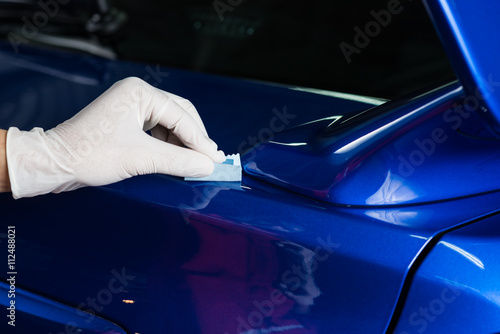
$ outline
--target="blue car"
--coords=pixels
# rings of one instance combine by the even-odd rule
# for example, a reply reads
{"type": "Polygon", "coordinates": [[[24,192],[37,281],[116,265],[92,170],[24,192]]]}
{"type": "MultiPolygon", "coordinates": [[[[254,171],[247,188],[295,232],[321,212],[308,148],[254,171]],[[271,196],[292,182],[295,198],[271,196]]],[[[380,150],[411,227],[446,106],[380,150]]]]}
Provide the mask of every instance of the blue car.
{"type": "Polygon", "coordinates": [[[189,99],[197,107],[212,138],[227,153],[242,153],[242,182],[190,182],[168,175],[140,176],[106,186],[16,200],[9,194],[0,194],[0,268],[0,333],[153,333],[290,334],[309,333],[500,333],[500,140],[500,63],[497,57],[500,4],[493,0],[358,1],[354,3],[273,1],[248,3],[240,0],[146,2],[138,8],[136,2],[118,1],[112,6],[104,1],[0,1],[0,81],[0,128],[52,128],[78,112],[118,80],[134,75],[157,87],[189,99]]]}

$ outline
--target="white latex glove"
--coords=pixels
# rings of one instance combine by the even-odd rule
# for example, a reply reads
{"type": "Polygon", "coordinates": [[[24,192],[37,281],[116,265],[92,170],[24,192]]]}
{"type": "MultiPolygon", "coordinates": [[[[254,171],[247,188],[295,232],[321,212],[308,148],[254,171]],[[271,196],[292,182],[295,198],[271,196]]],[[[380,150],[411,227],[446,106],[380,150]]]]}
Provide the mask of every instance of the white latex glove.
{"type": "Polygon", "coordinates": [[[85,186],[98,186],[113,183],[137,175],[156,173],[168,174],[178,176],[205,176],[212,173],[215,162],[223,162],[225,158],[223,151],[217,151],[217,146],[208,136],[204,126],[194,106],[187,100],[153,87],[138,78],[127,78],[116,83],[99,97],[72,118],[52,129],[44,132],[40,127],[26,132],[13,127],[8,130],[6,147],[8,168],[13,198],[30,197],[51,192],[56,193],[72,190],[85,186]],[[151,129],[153,138],[143,131],[151,129]]]}

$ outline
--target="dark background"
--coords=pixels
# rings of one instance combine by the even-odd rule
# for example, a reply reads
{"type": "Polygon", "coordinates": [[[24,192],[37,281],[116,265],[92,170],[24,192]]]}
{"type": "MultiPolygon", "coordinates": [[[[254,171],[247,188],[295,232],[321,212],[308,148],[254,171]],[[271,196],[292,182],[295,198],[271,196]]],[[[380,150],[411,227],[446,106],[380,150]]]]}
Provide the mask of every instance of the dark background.
{"type": "MultiPolygon", "coordinates": [[[[400,0],[401,13],[392,15],[389,24],[381,29],[359,53],[352,54],[352,63],[347,62],[339,46],[343,42],[354,46],[355,27],[365,30],[366,24],[374,20],[371,11],[385,10],[393,0],[310,1],[260,0],[161,0],[116,0],[106,6],[102,1],[72,0],[60,9],[40,31],[49,34],[88,39],[114,50],[119,59],[153,63],[204,72],[388,98],[394,98],[454,79],[454,75],[438,38],[422,3],[417,0],[400,0]],[[89,28],[88,21],[96,18],[96,12],[108,16],[101,29],[89,28]]],[[[1,34],[6,35],[23,24],[22,16],[30,17],[41,9],[36,1],[27,0],[25,4],[0,1],[1,34]]]]}

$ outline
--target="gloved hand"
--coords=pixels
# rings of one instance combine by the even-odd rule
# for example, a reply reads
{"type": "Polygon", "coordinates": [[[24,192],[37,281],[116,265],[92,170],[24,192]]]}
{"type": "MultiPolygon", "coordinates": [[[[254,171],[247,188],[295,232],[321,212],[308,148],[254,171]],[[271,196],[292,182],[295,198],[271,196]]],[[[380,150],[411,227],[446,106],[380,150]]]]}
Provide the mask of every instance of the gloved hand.
{"type": "Polygon", "coordinates": [[[30,197],[51,192],[56,193],[72,190],[85,186],[98,186],[113,183],[137,175],[156,173],[168,174],[178,176],[205,176],[212,173],[215,162],[223,162],[225,158],[223,151],[217,151],[217,146],[208,136],[205,128],[194,106],[187,100],[175,95],[157,89],[137,78],[127,78],[116,83],[99,97],[72,118],[52,129],[47,131],[38,128],[25,132],[13,127],[8,130],[6,147],[8,168],[13,198],[30,197]],[[151,129],[153,138],[143,131],[151,129]]]}

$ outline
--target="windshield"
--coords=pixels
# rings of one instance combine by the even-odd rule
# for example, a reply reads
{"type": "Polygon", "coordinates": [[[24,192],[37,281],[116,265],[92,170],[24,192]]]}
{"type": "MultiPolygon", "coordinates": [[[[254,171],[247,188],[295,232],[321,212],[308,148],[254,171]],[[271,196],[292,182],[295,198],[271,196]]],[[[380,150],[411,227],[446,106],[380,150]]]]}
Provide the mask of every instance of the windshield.
{"type": "MultiPolygon", "coordinates": [[[[14,30],[24,39],[23,28],[29,20],[43,34],[87,39],[111,50],[98,54],[120,59],[152,63],[204,72],[392,99],[440,83],[453,80],[454,76],[440,42],[421,2],[406,0],[303,1],[267,0],[146,0],[142,1],[118,0],[113,2],[84,0],[63,1],[55,7],[40,5],[57,2],[50,0],[44,2],[26,1],[0,1],[2,22],[0,33],[7,38],[14,30]],[[38,26],[34,16],[42,11],[48,14],[46,24],[38,26]],[[105,17],[104,13],[112,13],[105,17]]],[[[90,50],[82,47],[80,51],[90,50]]]]}

